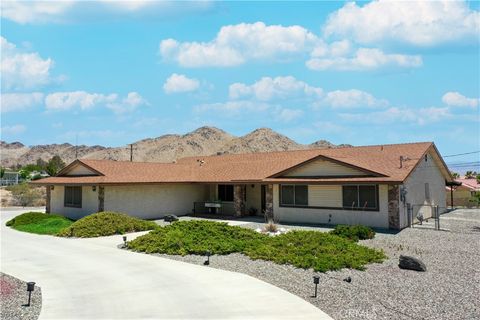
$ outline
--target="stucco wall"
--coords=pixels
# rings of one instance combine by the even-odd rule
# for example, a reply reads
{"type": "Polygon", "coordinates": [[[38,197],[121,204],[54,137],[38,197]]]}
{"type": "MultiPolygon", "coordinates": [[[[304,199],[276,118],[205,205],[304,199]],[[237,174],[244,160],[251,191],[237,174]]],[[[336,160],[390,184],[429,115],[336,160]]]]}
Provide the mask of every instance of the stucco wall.
{"type": "Polygon", "coordinates": [[[418,166],[414,169],[410,175],[405,181],[403,185],[406,191],[407,191],[405,204],[401,204],[400,214],[401,220],[401,227],[406,227],[408,223],[407,216],[407,211],[406,204],[409,203],[413,206],[413,215],[415,218],[420,211],[425,219],[431,217],[433,212],[432,207],[438,205],[442,214],[446,209],[445,179],[436,163],[429,153],[427,156],[427,161],[422,159],[418,166]],[[425,183],[429,185],[430,200],[426,200],[425,183]]]}
{"type": "MultiPolygon", "coordinates": [[[[337,209],[295,208],[297,207],[279,207],[279,185],[274,185],[273,196],[274,214],[275,218],[282,222],[312,223],[313,224],[351,224],[349,225],[360,224],[375,227],[384,228],[388,228],[388,192],[387,185],[379,185],[379,211],[357,211],[337,209]]],[[[342,198],[341,189],[334,186],[322,186],[326,194],[330,195],[335,194],[332,201],[338,201],[338,197],[342,198]],[[336,194],[331,190],[337,190],[336,194]]],[[[319,195],[322,189],[317,186],[309,186],[309,200],[310,198],[311,188],[317,194],[316,199],[322,199],[319,195]]],[[[320,201],[314,205],[321,206],[320,201]]]]}
{"type": "Polygon", "coordinates": [[[51,190],[51,213],[63,215],[67,217],[75,220],[87,215],[98,211],[98,187],[94,192],[91,186],[86,186],[82,187],[82,208],[64,207],[64,186],[55,186],[53,190],[51,190]]]}
{"type": "Polygon", "coordinates": [[[68,176],[87,175],[98,175],[98,174],[82,165],[77,165],[72,168],[65,174],[68,176]]]}
{"type": "Polygon", "coordinates": [[[138,217],[146,219],[157,219],[169,214],[184,215],[192,213],[193,203],[197,201],[205,201],[209,196],[209,187],[206,185],[194,184],[190,185],[186,184],[169,184],[167,185],[155,185],[109,186],[105,186],[105,210],[123,212],[138,217]]]}
{"type": "Polygon", "coordinates": [[[343,176],[362,175],[366,175],[366,173],[360,170],[346,166],[338,164],[334,162],[321,159],[319,159],[306,164],[299,167],[288,172],[284,176],[292,177],[299,176],[297,177],[320,176],[343,176]]]}
{"type": "Polygon", "coordinates": [[[247,184],[246,187],[246,213],[249,214],[249,212],[250,208],[254,208],[257,209],[257,215],[264,215],[261,211],[261,184],[247,184]]]}

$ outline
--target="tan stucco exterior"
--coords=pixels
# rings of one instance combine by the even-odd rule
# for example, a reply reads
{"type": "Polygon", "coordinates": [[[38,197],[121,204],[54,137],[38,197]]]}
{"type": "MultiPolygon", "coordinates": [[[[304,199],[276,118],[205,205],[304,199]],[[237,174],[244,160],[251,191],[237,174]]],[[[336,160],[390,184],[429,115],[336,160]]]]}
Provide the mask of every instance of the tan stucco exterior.
{"type": "MultiPolygon", "coordinates": [[[[388,198],[387,185],[379,185],[379,211],[364,211],[336,209],[285,207],[280,206],[279,201],[279,185],[274,185],[273,196],[274,194],[274,212],[275,218],[282,222],[306,223],[311,224],[360,224],[382,228],[388,228],[388,198]]],[[[342,199],[342,189],[335,186],[323,186],[319,189],[318,186],[309,186],[309,200],[312,189],[318,195],[313,203],[308,202],[310,206],[319,206],[324,203],[317,199],[332,197],[333,199],[328,201],[331,204],[338,204],[339,199],[342,199]],[[321,192],[324,196],[320,196],[321,192]]]]}
{"type": "Polygon", "coordinates": [[[57,214],[61,214],[71,219],[75,220],[89,214],[94,213],[98,211],[98,187],[94,192],[92,186],[82,186],[82,208],[70,207],[65,207],[64,202],[65,186],[55,186],[51,192],[51,196],[50,209],[51,213],[57,214]]]}
{"type": "Polygon", "coordinates": [[[321,176],[364,176],[367,174],[365,172],[360,170],[343,165],[328,160],[319,159],[306,163],[296,168],[286,172],[284,176],[289,177],[298,177],[321,176]]]}

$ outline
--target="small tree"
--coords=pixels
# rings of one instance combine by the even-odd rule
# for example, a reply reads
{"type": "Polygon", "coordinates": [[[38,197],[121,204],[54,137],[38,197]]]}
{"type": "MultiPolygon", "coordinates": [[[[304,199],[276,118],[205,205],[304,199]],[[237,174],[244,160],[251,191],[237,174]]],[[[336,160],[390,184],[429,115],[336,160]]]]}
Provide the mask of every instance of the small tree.
{"type": "Polygon", "coordinates": [[[57,155],[56,155],[50,159],[45,169],[47,173],[51,176],[55,176],[59,171],[65,167],[65,164],[61,158],[57,155]]]}
{"type": "Polygon", "coordinates": [[[474,171],[467,171],[465,174],[465,178],[468,179],[472,179],[476,177],[477,173],[474,171]]]}
{"type": "Polygon", "coordinates": [[[454,179],[457,179],[461,176],[459,174],[455,172],[451,172],[452,176],[454,179]]]}
{"type": "Polygon", "coordinates": [[[2,180],[5,174],[5,168],[4,167],[0,167],[0,178],[2,178],[2,180]]]}
{"type": "Polygon", "coordinates": [[[36,161],[36,166],[41,170],[45,170],[47,166],[48,163],[44,160],[42,158],[38,158],[36,161]]]}
{"type": "Polygon", "coordinates": [[[13,199],[14,199],[15,203],[24,207],[29,206],[33,206],[36,202],[42,198],[42,196],[36,189],[31,187],[26,183],[22,183],[20,184],[8,187],[8,190],[11,191],[13,199]]]}

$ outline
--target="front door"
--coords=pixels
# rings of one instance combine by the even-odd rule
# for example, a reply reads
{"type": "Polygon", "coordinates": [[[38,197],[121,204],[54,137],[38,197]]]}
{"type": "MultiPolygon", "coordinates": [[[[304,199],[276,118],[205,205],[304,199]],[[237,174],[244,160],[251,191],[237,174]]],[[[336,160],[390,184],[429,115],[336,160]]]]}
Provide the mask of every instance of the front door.
{"type": "Polygon", "coordinates": [[[266,209],[266,185],[261,185],[261,214],[263,215],[265,213],[266,209]]]}

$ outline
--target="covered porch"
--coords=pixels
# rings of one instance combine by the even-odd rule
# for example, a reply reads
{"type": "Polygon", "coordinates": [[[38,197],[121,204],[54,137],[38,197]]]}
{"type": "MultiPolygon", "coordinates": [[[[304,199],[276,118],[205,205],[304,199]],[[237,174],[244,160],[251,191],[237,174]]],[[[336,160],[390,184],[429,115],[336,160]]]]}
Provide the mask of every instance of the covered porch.
{"type": "Polygon", "coordinates": [[[236,217],[251,216],[255,216],[273,215],[273,184],[248,183],[236,184],[226,184],[217,183],[208,185],[207,198],[203,201],[194,202],[193,207],[193,215],[230,216],[236,217]]]}

